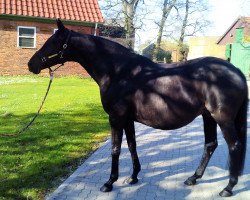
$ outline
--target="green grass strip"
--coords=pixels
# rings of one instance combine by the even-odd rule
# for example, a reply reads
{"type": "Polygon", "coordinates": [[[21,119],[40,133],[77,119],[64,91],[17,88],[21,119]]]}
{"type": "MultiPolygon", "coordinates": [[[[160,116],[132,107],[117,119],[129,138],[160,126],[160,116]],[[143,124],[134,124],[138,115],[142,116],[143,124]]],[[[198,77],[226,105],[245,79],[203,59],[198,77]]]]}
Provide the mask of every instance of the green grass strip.
{"type": "MultiPolygon", "coordinates": [[[[46,194],[52,191],[68,176],[77,168],[88,155],[100,145],[109,134],[108,118],[101,105],[99,91],[98,87],[94,81],[89,78],[84,79],[76,77],[67,77],[62,78],[55,78],[52,84],[51,90],[40,114],[33,125],[24,133],[17,137],[0,137],[0,199],[43,199],[46,194]]],[[[0,134],[11,134],[17,132],[30,121],[35,114],[44,96],[50,78],[34,76],[21,76],[19,77],[0,77],[0,134]]]]}

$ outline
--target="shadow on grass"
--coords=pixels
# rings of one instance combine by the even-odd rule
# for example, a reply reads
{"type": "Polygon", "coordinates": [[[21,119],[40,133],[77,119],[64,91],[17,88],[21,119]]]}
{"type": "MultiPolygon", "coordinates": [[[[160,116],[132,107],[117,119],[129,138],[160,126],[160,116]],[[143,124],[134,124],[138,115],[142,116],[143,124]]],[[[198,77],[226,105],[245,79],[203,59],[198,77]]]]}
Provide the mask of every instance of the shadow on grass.
{"type": "MultiPolygon", "coordinates": [[[[43,199],[44,195],[60,183],[67,176],[71,174],[94,149],[96,149],[109,134],[109,129],[107,117],[100,105],[92,106],[82,112],[71,110],[67,110],[60,112],[45,112],[40,115],[32,126],[27,131],[16,137],[0,137],[0,199],[43,199]]],[[[19,116],[12,114],[0,116],[0,134],[8,134],[18,132],[35,114],[30,114],[19,116]]]]}

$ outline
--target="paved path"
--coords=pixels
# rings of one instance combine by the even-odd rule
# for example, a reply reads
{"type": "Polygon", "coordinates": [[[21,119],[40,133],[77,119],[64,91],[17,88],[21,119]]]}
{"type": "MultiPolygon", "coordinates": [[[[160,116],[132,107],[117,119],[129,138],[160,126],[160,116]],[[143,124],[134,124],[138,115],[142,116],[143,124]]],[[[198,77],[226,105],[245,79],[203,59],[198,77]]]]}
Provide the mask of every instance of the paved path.
{"type": "MultiPolygon", "coordinates": [[[[75,171],[47,200],[86,200],[120,200],[124,199],[149,200],[174,200],[189,199],[202,200],[211,199],[250,200],[250,151],[248,147],[245,171],[234,191],[234,196],[230,198],[222,198],[217,195],[226,185],[228,181],[226,166],[227,156],[227,147],[221,133],[218,133],[218,141],[219,145],[215,152],[203,177],[196,186],[187,187],[183,184],[184,180],[193,174],[200,160],[203,150],[204,141],[203,132],[202,118],[199,117],[189,125],[180,129],[169,131],[164,131],[158,130],[136,123],[137,142],[139,158],[142,166],[142,170],[139,174],[139,183],[132,186],[122,183],[131,173],[132,164],[125,140],[123,140],[122,151],[120,158],[120,176],[118,181],[114,185],[113,191],[109,193],[103,193],[98,190],[108,179],[110,174],[111,156],[110,157],[111,148],[110,139],[100,148],[75,171]]],[[[248,146],[250,146],[250,135],[248,138],[248,146]]]]}

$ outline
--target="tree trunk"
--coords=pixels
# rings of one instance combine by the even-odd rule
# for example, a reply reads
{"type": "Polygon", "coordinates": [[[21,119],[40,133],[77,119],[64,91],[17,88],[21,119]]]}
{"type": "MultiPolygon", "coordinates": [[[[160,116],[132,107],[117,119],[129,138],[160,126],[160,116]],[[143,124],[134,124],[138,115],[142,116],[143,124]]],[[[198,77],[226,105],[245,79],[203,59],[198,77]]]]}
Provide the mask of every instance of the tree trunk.
{"type": "Polygon", "coordinates": [[[122,0],[123,6],[124,19],[125,23],[126,39],[126,44],[128,48],[133,49],[134,49],[134,45],[135,33],[134,19],[136,11],[137,6],[139,2],[139,0],[134,0],[130,1],[130,2],[126,0],[122,0]]]}
{"type": "Polygon", "coordinates": [[[163,32],[166,21],[173,7],[175,6],[176,0],[174,0],[170,2],[168,1],[170,0],[164,0],[162,12],[162,17],[159,25],[159,29],[156,42],[155,45],[155,47],[153,53],[153,60],[156,61],[157,61],[157,56],[159,52],[161,44],[163,32]]]}
{"type": "Polygon", "coordinates": [[[185,33],[188,21],[189,4],[189,0],[186,0],[185,9],[185,14],[182,24],[180,37],[178,41],[179,51],[179,61],[187,60],[186,59],[186,50],[184,46],[184,43],[185,33]]]}

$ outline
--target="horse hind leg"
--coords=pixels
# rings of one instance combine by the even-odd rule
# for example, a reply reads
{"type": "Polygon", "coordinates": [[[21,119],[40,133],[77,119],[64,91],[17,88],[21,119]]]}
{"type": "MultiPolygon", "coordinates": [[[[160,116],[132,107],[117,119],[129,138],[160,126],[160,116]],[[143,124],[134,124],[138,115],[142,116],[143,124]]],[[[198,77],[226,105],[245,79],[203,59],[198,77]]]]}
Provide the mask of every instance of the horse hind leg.
{"type": "Polygon", "coordinates": [[[196,184],[196,180],[202,177],[210,159],[211,158],[213,153],[218,145],[217,142],[217,124],[215,120],[211,117],[210,113],[206,113],[202,115],[203,117],[204,126],[205,140],[204,151],[199,165],[194,174],[185,181],[184,183],[189,186],[191,185],[195,185],[196,184]]]}
{"type": "Polygon", "coordinates": [[[137,153],[136,146],[135,132],[134,123],[133,121],[128,121],[127,125],[125,127],[125,131],[128,147],[131,154],[132,161],[133,165],[133,171],[132,175],[125,180],[126,183],[130,184],[134,184],[138,182],[138,178],[137,178],[139,171],[140,173],[141,167],[137,153]]]}
{"type": "Polygon", "coordinates": [[[238,176],[239,176],[242,170],[242,162],[241,158],[242,146],[237,134],[234,122],[226,122],[222,124],[220,124],[220,126],[223,134],[228,146],[229,150],[229,163],[228,161],[229,167],[229,175],[230,177],[228,185],[218,194],[223,197],[228,197],[233,195],[232,191],[233,187],[237,184],[238,180],[238,176]]]}
{"type": "Polygon", "coordinates": [[[248,96],[246,92],[246,96],[241,106],[240,107],[235,119],[233,123],[233,121],[221,123],[220,124],[221,129],[224,135],[224,137],[228,145],[229,151],[229,167],[230,177],[228,185],[220,192],[220,196],[225,197],[231,196],[233,187],[237,184],[238,180],[238,176],[242,174],[244,167],[245,157],[247,145],[247,120],[248,100],[248,96]]]}

